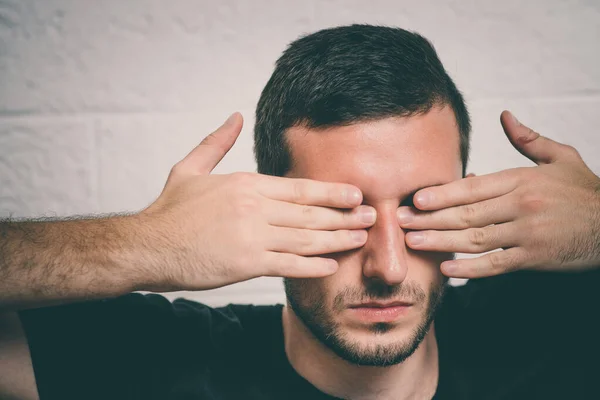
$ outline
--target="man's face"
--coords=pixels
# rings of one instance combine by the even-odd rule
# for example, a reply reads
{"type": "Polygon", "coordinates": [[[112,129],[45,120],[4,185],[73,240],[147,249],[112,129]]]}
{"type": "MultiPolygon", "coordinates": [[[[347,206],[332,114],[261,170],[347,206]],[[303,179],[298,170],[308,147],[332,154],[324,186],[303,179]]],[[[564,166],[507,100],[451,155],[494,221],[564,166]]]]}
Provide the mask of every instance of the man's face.
{"type": "Polygon", "coordinates": [[[396,210],[401,205],[412,205],[412,195],[420,188],[450,182],[461,178],[462,167],[459,154],[459,134],[452,110],[447,107],[431,109],[427,114],[404,118],[392,118],[317,131],[299,127],[290,128],[286,135],[293,161],[292,168],[286,176],[324,181],[348,183],[356,186],[363,192],[363,203],[375,207],[378,219],[369,230],[366,245],[356,250],[328,255],[338,260],[340,267],[334,275],[317,279],[285,279],[286,294],[292,310],[316,337],[341,357],[355,364],[384,366],[400,363],[414,352],[427,333],[446,281],[439,268],[441,262],[452,258],[454,254],[421,252],[413,251],[405,245],[405,233],[397,223],[396,210]],[[374,310],[368,306],[388,305],[395,302],[406,306],[374,310]]]}

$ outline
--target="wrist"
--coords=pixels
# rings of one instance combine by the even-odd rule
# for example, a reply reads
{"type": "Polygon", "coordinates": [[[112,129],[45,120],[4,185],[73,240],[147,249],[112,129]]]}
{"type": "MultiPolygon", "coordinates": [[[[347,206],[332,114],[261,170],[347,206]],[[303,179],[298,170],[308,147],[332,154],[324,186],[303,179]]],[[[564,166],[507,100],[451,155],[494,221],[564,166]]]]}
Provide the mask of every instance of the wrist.
{"type": "Polygon", "coordinates": [[[130,286],[130,291],[147,291],[160,292],[173,290],[171,283],[165,273],[167,262],[163,257],[165,245],[160,232],[154,227],[155,215],[143,211],[138,213],[121,217],[115,221],[118,230],[124,239],[120,248],[115,251],[112,255],[114,261],[124,273],[124,277],[130,286]]]}

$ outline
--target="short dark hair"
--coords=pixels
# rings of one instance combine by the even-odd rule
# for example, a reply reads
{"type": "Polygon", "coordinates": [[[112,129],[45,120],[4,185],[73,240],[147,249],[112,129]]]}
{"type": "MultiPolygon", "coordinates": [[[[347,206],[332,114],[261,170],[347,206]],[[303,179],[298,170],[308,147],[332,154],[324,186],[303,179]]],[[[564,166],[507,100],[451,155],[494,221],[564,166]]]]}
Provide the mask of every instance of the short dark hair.
{"type": "Polygon", "coordinates": [[[464,177],[469,153],[470,119],[463,97],[445,70],[432,44],[421,35],[398,28],[381,26],[354,24],[355,25],[325,29],[302,37],[291,43],[278,60],[274,72],[263,90],[257,106],[254,139],[254,150],[259,173],[278,176],[286,175],[291,166],[290,154],[285,137],[286,129],[295,126],[304,126],[310,129],[326,128],[396,116],[403,117],[426,113],[433,107],[449,105],[454,112],[460,136],[460,153],[464,177]]]}

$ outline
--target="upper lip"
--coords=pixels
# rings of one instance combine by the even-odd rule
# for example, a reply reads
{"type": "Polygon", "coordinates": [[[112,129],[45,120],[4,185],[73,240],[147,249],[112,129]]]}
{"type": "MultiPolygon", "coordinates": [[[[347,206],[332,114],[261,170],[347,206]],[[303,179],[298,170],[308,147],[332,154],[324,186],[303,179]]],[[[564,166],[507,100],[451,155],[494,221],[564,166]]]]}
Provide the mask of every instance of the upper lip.
{"type": "Polygon", "coordinates": [[[350,308],[359,308],[363,307],[380,308],[394,307],[401,306],[409,306],[412,304],[411,303],[403,301],[395,301],[391,302],[368,302],[357,304],[351,305],[350,308]]]}

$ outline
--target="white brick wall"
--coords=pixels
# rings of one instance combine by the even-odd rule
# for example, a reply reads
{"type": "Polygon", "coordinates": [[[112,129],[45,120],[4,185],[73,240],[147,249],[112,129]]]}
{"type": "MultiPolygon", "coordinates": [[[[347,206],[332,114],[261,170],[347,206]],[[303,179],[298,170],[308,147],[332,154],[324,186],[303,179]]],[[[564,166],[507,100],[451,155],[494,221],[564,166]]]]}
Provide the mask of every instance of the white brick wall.
{"type": "MultiPolygon", "coordinates": [[[[220,173],[255,169],[252,153],[253,112],[261,90],[271,73],[274,63],[286,44],[303,34],[327,27],[357,22],[393,25],[417,31],[432,40],[448,70],[466,96],[473,118],[473,146],[471,171],[482,174],[529,163],[508,145],[497,120],[501,109],[511,108],[520,119],[550,137],[576,146],[594,171],[600,174],[600,46],[600,1],[541,0],[527,1],[372,1],[313,0],[309,1],[147,1],[143,0],[79,1],[58,0],[36,1],[0,0],[0,216],[66,215],[138,210],[151,202],[161,190],[170,167],[234,110],[242,111],[247,122],[240,140],[216,171],[220,173]]],[[[261,279],[213,291],[189,295],[213,305],[231,302],[267,303],[284,300],[279,279],[261,279]]]]}

